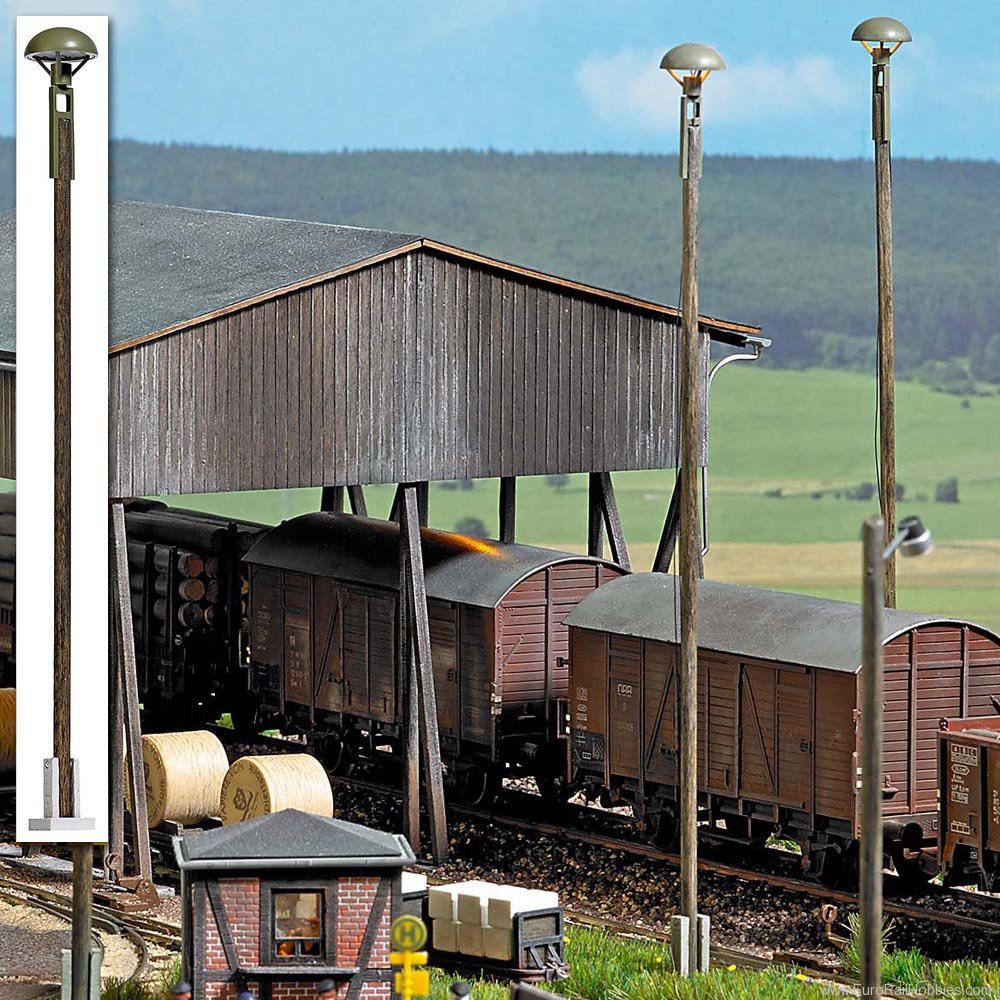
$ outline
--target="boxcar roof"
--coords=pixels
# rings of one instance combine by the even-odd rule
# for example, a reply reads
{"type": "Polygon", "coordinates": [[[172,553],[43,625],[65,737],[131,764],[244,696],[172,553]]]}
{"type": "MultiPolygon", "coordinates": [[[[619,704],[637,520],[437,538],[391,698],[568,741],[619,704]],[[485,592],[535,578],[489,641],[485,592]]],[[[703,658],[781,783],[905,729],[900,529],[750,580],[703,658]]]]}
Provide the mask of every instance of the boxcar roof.
{"type": "MultiPolygon", "coordinates": [[[[860,670],[862,607],[858,604],[712,581],[698,581],[698,647],[758,659],[852,672],[860,670]]],[[[584,598],[565,619],[566,625],[679,644],[679,623],[674,611],[675,576],[642,572],[611,581],[584,598]]],[[[885,609],[883,623],[885,642],[920,626],[938,624],[972,624],[948,617],[885,609]]],[[[976,627],[1000,642],[1000,638],[980,626],[976,627]]]]}
{"type": "MultiPolygon", "coordinates": [[[[638,298],[584,285],[478,255],[415,234],[202,209],[124,201],[112,203],[110,214],[110,279],[111,297],[109,344],[112,350],[187,327],[215,314],[405,252],[425,248],[486,263],[525,276],[567,286],[642,309],[676,316],[678,310],[638,298]]],[[[15,212],[0,213],[0,354],[15,353],[14,272],[15,212]]],[[[703,327],[723,342],[760,331],[757,327],[702,316],[703,327]]]]}
{"type": "Polygon", "coordinates": [[[413,861],[415,856],[405,838],[338,819],[324,817],[293,809],[288,809],[237,824],[206,831],[199,831],[174,838],[175,854],[180,868],[224,869],[232,867],[282,868],[330,867],[400,867],[413,861]]]}
{"type": "MultiPolygon", "coordinates": [[[[243,557],[248,563],[397,590],[399,579],[398,523],[325,512],[306,514],[283,522],[256,542],[243,557]]],[[[421,534],[427,594],[431,598],[495,609],[511,589],[534,572],[559,563],[580,562],[612,566],[616,564],[592,557],[532,546],[473,538],[423,527],[421,534]]]]}

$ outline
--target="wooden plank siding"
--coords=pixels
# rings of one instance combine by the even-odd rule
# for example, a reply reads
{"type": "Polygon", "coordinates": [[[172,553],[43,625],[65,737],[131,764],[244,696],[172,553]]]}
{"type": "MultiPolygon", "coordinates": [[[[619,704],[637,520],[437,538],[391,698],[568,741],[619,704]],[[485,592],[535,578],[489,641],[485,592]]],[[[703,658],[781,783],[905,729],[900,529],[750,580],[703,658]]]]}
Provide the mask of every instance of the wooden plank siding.
{"type": "MultiPolygon", "coordinates": [[[[110,493],[117,496],[227,491],[673,467],[676,318],[566,285],[533,283],[529,277],[421,248],[246,306],[166,336],[134,342],[110,355],[111,417],[110,493]]],[[[0,373],[0,412],[4,406],[6,373],[0,373]]]]}
{"type": "Polygon", "coordinates": [[[15,374],[13,370],[0,369],[0,477],[16,479],[16,442],[15,397],[15,374]]]}

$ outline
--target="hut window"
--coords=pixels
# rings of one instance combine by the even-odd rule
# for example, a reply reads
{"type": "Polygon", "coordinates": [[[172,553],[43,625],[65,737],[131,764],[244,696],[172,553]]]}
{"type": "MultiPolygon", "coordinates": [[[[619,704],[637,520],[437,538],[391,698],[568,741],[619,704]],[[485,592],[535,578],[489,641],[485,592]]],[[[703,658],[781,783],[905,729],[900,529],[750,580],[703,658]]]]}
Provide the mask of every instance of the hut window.
{"type": "Polygon", "coordinates": [[[323,912],[322,893],[318,891],[295,892],[287,891],[275,891],[272,896],[274,939],[274,954],[277,959],[311,957],[320,957],[323,953],[323,912]]]}

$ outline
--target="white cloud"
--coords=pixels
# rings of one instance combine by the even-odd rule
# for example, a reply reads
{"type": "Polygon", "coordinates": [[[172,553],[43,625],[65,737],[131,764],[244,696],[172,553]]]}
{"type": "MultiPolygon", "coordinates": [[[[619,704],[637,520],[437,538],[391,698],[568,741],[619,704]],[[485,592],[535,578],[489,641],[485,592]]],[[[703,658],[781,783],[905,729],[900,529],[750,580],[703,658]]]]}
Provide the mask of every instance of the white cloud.
{"type": "MultiPolygon", "coordinates": [[[[705,89],[706,114],[710,110],[713,121],[740,123],[826,112],[839,113],[852,108],[860,93],[856,80],[850,79],[826,56],[803,56],[786,63],[769,62],[763,59],[729,66],[725,71],[714,74],[705,89]]],[[[661,51],[624,49],[612,54],[590,57],[581,64],[576,73],[576,82],[589,106],[601,120],[632,129],[661,131],[677,122],[679,88],[659,66],[661,51]]]]}

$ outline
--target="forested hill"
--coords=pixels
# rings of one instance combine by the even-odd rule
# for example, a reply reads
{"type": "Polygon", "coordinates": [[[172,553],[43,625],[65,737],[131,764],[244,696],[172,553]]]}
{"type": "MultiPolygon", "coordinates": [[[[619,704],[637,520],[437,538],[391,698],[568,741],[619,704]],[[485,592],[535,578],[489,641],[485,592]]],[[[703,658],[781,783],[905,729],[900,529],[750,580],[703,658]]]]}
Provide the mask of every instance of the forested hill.
{"type": "MultiPolygon", "coordinates": [[[[112,156],[114,197],[360,225],[421,233],[505,259],[659,300],[676,301],[678,279],[679,184],[675,158],[652,156],[401,151],[303,154],[116,142],[112,156]]],[[[872,163],[781,158],[708,157],[702,187],[701,306],[706,313],[761,324],[776,342],[770,360],[777,364],[867,365],[873,340],[875,283],[872,163]]],[[[932,359],[967,358],[979,372],[1000,374],[1000,163],[898,160],[894,163],[897,357],[900,368],[912,370],[932,359]]],[[[0,208],[13,203],[13,143],[0,139],[0,208]]]]}

